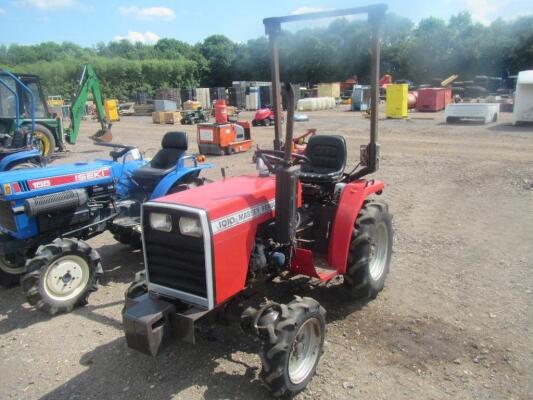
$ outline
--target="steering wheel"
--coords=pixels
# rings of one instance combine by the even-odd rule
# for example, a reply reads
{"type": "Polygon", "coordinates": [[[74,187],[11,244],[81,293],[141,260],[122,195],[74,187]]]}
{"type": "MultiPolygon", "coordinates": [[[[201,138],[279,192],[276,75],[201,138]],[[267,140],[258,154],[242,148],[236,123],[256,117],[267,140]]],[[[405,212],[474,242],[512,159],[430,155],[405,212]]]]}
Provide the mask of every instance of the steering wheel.
{"type": "MultiPolygon", "coordinates": [[[[265,150],[257,149],[255,153],[257,157],[261,158],[271,173],[275,173],[276,167],[285,163],[284,158],[285,152],[281,150],[265,150]]],[[[309,158],[304,155],[296,153],[291,153],[291,159],[289,162],[289,166],[299,165],[303,164],[310,163],[309,158]]]]}
{"type": "Polygon", "coordinates": [[[122,149],[122,150],[117,151],[113,150],[109,153],[113,160],[114,161],[116,161],[127,153],[131,150],[136,148],[136,146],[120,144],[108,143],[98,142],[93,143],[98,146],[117,148],[122,149]]]}

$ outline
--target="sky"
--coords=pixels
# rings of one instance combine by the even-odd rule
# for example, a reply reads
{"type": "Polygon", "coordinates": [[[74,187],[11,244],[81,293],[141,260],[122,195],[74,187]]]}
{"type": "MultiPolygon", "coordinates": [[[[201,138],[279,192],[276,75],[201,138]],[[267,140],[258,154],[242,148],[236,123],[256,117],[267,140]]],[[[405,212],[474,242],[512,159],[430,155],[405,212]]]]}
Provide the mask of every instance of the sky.
{"type": "MultiPolygon", "coordinates": [[[[241,42],[264,35],[262,19],[268,17],[358,6],[381,2],[386,3],[392,12],[407,17],[416,23],[422,18],[433,16],[445,19],[464,10],[469,11],[475,20],[487,24],[498,18],[510,19],[533,13],[532,0],[377,0],[373,1],[349,0],[271,0],[267,2],[251,0],[205,0],[199,1],[161,0],[155,1],[137,0],[0,0],[0,44],[32,44],[47,41],[69,41],[89,47],[99,42],[108,42],[124,38],[134,42],[155,43],[159,38],[168,37],[177,39],[193,44],[212,34],[223,34],[235,41],[241,42]]],[[[295,25],[296,30],[303,25],[295,25]]]]}

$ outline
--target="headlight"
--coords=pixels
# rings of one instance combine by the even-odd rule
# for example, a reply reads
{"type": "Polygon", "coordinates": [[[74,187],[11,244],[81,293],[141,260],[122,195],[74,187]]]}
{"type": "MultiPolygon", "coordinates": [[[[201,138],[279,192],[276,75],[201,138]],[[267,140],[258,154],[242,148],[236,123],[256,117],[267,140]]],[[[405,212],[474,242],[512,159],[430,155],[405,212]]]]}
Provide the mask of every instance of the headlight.
{"type": "Polygon", "coordinates": [[[172,219],[169,214],[161,213],[150,213],[149,222],[150,220],[150,225],[152,229],[166,232],[170,232],[172,229],[172,219]]]}
{"type": "Polygon", "coordinates": [[[179,230],[182,235],[190,236],[198,238],[202,236],[202,229],[200,225],[200,221],[198,219],[189,217],[181,217],[179,220],[179,230]]]}

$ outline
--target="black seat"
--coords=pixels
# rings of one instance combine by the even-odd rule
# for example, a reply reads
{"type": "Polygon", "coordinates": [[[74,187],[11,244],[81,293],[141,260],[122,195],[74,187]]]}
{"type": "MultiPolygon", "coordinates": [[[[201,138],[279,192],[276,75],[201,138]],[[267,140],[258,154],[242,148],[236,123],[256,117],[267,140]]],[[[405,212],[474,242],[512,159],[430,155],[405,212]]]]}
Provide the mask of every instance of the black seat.
{"type": "Polygon", "coordinates": [[[162,148],[157,153],[149,163],[135,170],[132,175],[135,180],[144,185],[155,185],[166,175],[174,169],[179,159],[185,154],[188,147],[188,142],[186,132],[167,132],[164,136],[161,143],[162,148]]]}
{"type": "Polygon", "coordinates": [[[344,137],[335,135],[315,135],[310,138],[306,147],[305,154],[311,162],[307,164],[302,164],[299,176],[300,180],[305,183],[334,183],[341,179],[345,168],[347,154],[346,149],[346,145],[344,137]]]}

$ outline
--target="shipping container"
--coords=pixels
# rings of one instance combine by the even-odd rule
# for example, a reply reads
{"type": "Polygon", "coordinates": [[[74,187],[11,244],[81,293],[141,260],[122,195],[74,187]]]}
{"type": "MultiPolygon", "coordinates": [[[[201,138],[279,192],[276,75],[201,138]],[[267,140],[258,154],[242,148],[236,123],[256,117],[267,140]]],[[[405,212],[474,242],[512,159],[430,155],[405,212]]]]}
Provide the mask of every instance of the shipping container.
{"type": "Polygon", "coordinates": [[[388,84],[386,90],[386,118],[406,118],[408,115],[408,84],[388,84]]]}

